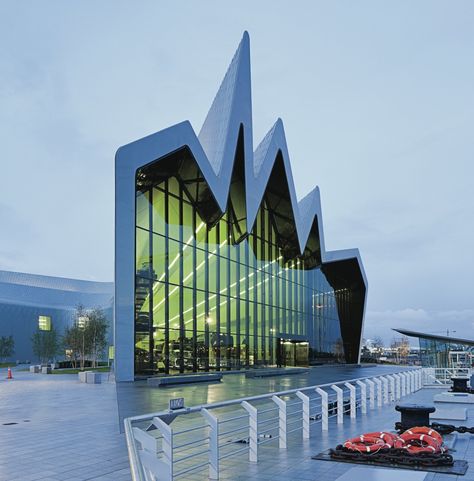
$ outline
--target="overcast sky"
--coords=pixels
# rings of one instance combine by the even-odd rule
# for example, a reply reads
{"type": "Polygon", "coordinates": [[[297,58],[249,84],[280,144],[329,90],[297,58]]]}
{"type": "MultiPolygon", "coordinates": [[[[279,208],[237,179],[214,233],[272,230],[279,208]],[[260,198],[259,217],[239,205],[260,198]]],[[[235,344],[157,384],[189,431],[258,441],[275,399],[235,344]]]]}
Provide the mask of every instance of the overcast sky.
{"type": "Polygon", "coordinates": [[[473,337],[474,325],[474,144],[474,2],[470,1],[274,1],[92,1],[68,2],[60,1],[0,2],[0,163],[0,269],[96,280],[113,280],[114,153],[119,146],[188,118],[198,132],[244,30],[249,30],[251,41],[254,135],[255,146],[279,116],[284,122],[297,192],[300,198],[318,184],[321,190],[327,249],[360,247],[369,283],[365,336],[382,335],[388,343],[393,336],[390,327],[402,327],[442,333],[449,327],[459,337],[473,337]]]}

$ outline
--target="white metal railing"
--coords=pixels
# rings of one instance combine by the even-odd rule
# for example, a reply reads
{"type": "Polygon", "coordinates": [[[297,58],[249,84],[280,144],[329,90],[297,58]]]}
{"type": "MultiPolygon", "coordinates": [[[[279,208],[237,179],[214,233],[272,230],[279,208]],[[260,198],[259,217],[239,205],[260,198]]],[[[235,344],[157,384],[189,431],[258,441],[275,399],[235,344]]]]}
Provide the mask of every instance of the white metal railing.
{"type": "Polygon", "coordinates": [[[227,458],[246,455],[249,462],[259,462],[259,447],[267,443],[278,449],[287,449],[288,445],[309,438],[312,424],[320,424],[323,431],[329,430],[331,418],[335,418],[337,424],[343,424],[346,415],[353,419],[367,413],[368,408],[373,409],[397,400],[422,388],[422,370],[418,368],[387,375],[367,377],[225,401],[173,411],[166,411],[124,419],[126,437],[133,481],[172,481],[176,479],[186,479],[186,474],[206,470],[208,479],[218,480],[221,467],[227,458]]]}
{"type": "Polygon", "coordinates": [[[468,368],[423,368],[423,385],[428,386],[437,386],[435,385],[443,386],[448,385],[452,383],[451,378],[454,377],[469,377],[474,373],[474,369],[468,368]]]}

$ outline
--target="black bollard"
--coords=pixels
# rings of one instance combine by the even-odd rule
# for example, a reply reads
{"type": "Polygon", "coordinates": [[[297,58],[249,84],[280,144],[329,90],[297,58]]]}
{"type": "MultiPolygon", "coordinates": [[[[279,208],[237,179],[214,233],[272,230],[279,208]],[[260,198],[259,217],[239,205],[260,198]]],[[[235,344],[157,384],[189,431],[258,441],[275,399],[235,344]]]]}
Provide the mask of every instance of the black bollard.
{"type": "Polygon", "coordinates": [[[403,404],[395,406],[395,409],[401,413],[401,422],[396,424],[398,429],[398,426],[400,430],[404,431],[413,427],[418,426],[424,426],[429,427],[430,425],[429,414],[435,412],[436,408],[433,406],[425,406],[414,404],[403,404]]]}
{"type": "Polygon", "coordinates": [[[467,384],[469,378],[465,377],[453,377],[450,379],[454,382],[453,383],[451,390],[453,392],[465,393],[469,392],[467,384]]]}

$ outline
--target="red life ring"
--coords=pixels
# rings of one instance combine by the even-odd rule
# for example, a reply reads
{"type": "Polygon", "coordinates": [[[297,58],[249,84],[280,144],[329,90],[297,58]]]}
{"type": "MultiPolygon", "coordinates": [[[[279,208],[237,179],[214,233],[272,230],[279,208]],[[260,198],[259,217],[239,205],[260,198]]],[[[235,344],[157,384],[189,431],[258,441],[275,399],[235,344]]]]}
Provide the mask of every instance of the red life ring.
{"type": "Polygon", "coordinates": [[[441,446],[435,438],[430,436],[426,434],[416,433],[412,434],[405,432],[400,436],[406,443],[404,447],[410,454],[430,453],[428,454],[438,453],[442,452],[441,446]]]}
{"type": "Polygon", "coordinates": [[[391,447],[382,439],[379,437],[365,434],[348,440],[343,444],[343,447],[352,451],[356,451],[362,453],[373,453],[378,452],[380,449],[389,448],[391,447]]]}
{"type": "Polygon", "coordinates": [[[418,426],[409,429],[405,431],[405,433],[412,434],[426,434],[431,437],[437,440],[440,445],[442,445],[443,441],[443,439],[441,435],[435,430],[428,427],[418,427],[418,426]]]}
{"type": "Polygon", "coordinates": [[[388,432],[374,432],[370,433],[367,433],[363,435],[366,436],[370,436],[377,437],[384,441],[387,445],[388,447],[393,448],[398,448],[396,449],[403,447],[404,443],[404,441],[396,434],[395,434],[388,432]]]}

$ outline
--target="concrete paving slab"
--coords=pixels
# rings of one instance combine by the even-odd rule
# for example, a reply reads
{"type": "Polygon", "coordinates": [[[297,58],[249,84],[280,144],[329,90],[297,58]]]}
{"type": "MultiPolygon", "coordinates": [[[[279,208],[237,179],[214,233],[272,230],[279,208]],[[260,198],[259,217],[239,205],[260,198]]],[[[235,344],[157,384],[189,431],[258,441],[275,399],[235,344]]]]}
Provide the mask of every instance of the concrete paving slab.
{"type": "MultiPolygon", "coordinates": [[[[376,468],[356,467],[350,469],[336,480],[339,481],[400,481],[400,472],[392,469],[376,468]]],[[[404,472],[403,477],[404,481],[423,481],[426,477],[426,473],[422,472],[404,472]]]]}

